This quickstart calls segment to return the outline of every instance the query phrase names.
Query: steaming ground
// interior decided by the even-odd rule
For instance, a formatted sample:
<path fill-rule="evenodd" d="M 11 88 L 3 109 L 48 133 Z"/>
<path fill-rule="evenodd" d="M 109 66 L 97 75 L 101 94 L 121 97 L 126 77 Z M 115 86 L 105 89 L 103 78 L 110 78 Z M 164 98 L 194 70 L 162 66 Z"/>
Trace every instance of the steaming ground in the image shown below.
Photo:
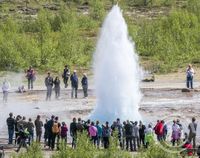
<path fill-rule="evenodd" d="M 91 76 L 89 82 L 90 83 L 89 98 L 84 100 L 82 97 L 83 95 L 81 90 L 79 90 L 78 95 L 78 99 L 70 99 L 70 87 L 66 89 L 62 88 L 60 100 L 55 100 L 53 91 L 51 102 L 46 102 L 45 99 L 46 92 L 43 84 L 43 80 L 37 82 L 36 90 L 22 94 L 16 93 L 14 91 L 17 87 L 12 87 L 12 93 L 9 94 L 9 102 L 5 105 L 0 102 L 0 144 L 8 143 L 2 138 L 7 138 L 7 127 L 5 123 L 8 113 L 12 111 L 15 115 L 19 114 L 24 115 L 28 118 L 30 117 L 34 120 L 39 113 L 42 117 L 43 121 L 48 118 L 53 114 L 60 117 L 60 121 L 66 121 L 68 126 L 73 117 L 81 117 L 86 119 L 93 109 L 96 102 L 96 98 L 94 94 L 93 83 L 93 79 Z M 185 86 L 184 77 L 184 73 L 177 74 L 166 76 L 164 75 L 160 76 L 156 76 L 156 82 L 152 83 L 143 83 L 139 86 L 142 88 L 143 98 L 140 105 L 140 113 L 142 117 L 145 122 L 150 122 L 155 123 L 157 119 L 165 119 L 166 122 L 170 124 L 173 119 L 178 118 L 180 119 L 185 129 L 187 129 L 187 126 L 191 119 L 194 115 L 199 123 L 200 117 L 200 106 L 199 108 L 200 100 L 200 92 L 181 93 L 181 89 Z M 197 89 L 200 85 L 200 82 L 195 82 L 194 84 Z M 198 126 L 198 135 L 200 135 L 200 131 Z M 44 78 L 44 76 L 38 76 L 38 78 Z M 0 93 L 0 98 L 2 97 L 2 93 Z"/>

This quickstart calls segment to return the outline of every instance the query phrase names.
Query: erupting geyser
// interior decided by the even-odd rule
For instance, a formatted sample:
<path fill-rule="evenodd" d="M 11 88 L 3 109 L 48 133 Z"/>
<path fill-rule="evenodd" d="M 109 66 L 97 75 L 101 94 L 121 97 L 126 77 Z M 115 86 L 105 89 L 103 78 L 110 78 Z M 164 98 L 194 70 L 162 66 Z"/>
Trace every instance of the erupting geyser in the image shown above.
<path fill-rule="evenodd" d="M 128 33 L 127 25 L 122 15 L 120 8 L 116 4 L 112 9 L 105 19 L 99 38 L 94 56 L 94 68 L 95 84 L 97 100 L 96 106 L 90 117 L 93 120 L 99 120 L 103 122 L 108 121 L 112 121 L 117 118 L 121 118 L 121 120 L 139 120 L 141 119 L 140 115 L 138 111 L 138 106 L 140 102 L 141 96 L 139 88 L 140 76 L 140 71 L 138 63 L 138 57 L 134 50 L 134 44 L 130 39 Z"/>

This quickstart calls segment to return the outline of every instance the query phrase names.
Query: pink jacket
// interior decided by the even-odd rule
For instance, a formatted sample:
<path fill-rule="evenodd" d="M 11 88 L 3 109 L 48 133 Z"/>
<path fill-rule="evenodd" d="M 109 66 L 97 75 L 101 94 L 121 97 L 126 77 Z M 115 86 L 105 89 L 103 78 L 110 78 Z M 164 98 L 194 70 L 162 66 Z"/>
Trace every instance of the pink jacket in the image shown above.
<path fill-rule="evenodd" d="M 90 137 L 98 135 L 97 134 L 97 128 L 94 126 L 90 126 L 89 129 L 89 133 Z"/>

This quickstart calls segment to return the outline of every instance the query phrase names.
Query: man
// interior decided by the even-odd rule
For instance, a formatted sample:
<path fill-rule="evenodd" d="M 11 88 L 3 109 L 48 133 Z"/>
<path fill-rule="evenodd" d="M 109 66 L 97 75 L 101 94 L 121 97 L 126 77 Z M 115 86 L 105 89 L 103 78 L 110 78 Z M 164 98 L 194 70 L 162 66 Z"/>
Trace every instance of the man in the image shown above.
<path fill-rule="evenodd" d="M 27 129 L 29 133 L 29 136 L 28 141 L 29 145 L 30 145 L 34 138 L 34 125 L 31 118 L 29 118 L 29 120 L 27 124 Z"/>
<path fill-rule="evenodd" d="M 10 87 L 10 83 L 5 79 L 2 86 L 3 96 L 3 102 L 6 103 L 7 103 L 8 94 Z"/>
<path fill-rule="evenodd" d="M 188 127 L 189 131 L 189 138 L 188 138 L 190 143 L 191 142 L 193 141 L 193 149 L 197 148 L 196 147 L 196 139 L 197 127 L 197 123 L 195 122 L 196 120 L 193 116 L 192 121 L 189 125 Z"/>
<path fill-rule="evenodd" d="M 73 121 L 70 125 L 70 134 L 72 138 L 72 148 L 76 148 L 77 132 L 77 127 L 76 118 L 73 118 Z"/>
<path fill-rule="evenodd" d="M 119 118 L 117 118 L 116 122 L 116 126 L 118 134 L 119 144 L 120 142 L 120 146 L 122 149 L 122 139 L 123 133 L 122 128 L 123 128 Z"/>
<path fill-rule="evenodd" d="M 13 117 L 13 113 L 10 113 L 8 118 L 7 119 L 8 132 L 9 138 L 8 144 L 13 144 L 13 139 L 15 124 L 15 119 Z"/>
<path fill-rule="evenodd" d="M 52 148 L 53 134 L 52 129 L 54 121 L 55 116 L 53 115 L 52 115 L 50 120 L 46 123 L 46 128 L 48 136 L 48 144 L 49 148 Z"/>
<path fill-rule="evenodd" d="M 63 76 L 63 81 L 65 85 L 65 87 L 66 89 L 68 85 L 68 81 L 70 74 L 70 69 L 69 71 L 68 65 L 66 65 L 63 71 L 62 78 Z"/>
<path fill-rule="evenodd" d="M 29 134 L 27 130 L 28 129 L 24 129 L 23 126 L 20 125 L 19 128 L 19 137 L 18 135 L 17 140 L 19 140 L 19 146 L 17 150 L 15 151 L 18 152 L 19 152 L 21 148 L 21 147 L 25 147 L 28 151 L 26 140 L 27 139 Z"/>
<path fill-rule="evenodd" d="M 31 67 L 33 66 L 30 66 L 26 73 L 26 77 L 28 80 L 28 87 L 29 91 L 31 89 L 33 89 L 33 83 L 35 80 L 35 73 L 33 68 Z"/>
<path fill-rule="evenodd" d="M 78 77 L 75 69 L 74 71 L 70 78 L 71 82 L 72 91 L 71 94 L 71 98 L 73 98 L 74 97 L 74 93 L 75 91 L 75 98 L 77 98 L 78 82 Z"/>
<path fill-rule="evenodd" d="M 102 127 L 100 127 L 99 122 L 100 121 L 96 121 L 97 135 L 97 147 L 99 148 L 100 147 L 100 143 L 102 139 Z"/>
<path fill-rule="evenodd" d="M 137 145 L 138 150 L 140 146 L 139 134 L 139 131 L 138 122 L 136 121 L 133 125 L 133 143 L 134 151 L 136 151 L 136 143 Z"/>
<path fill-rule="evenodd" d="M 102 127 L 102 134 L 103 140 L 104 148 L 107 149 L 109 148 L 110 142 L 109 140 L 111 135 L 112 130 L 111 129 L 109 126 L 109 122 L 106 122 L 106 123 L 105 127 L 103 124 Z"/>
<path fill-rule="evenodd" d="M 40 115 L 38 115 L 35 121 L 36 135 L 36 141 L 40 143 L 41 139 L 42 131 L 43 123 L 40 119 Z"/>
<path fill-rule="evenodd" d="M 88 89 L 88 81 L 86 73 L 84 73 L 81 81 L 84 95 L 84 98 L 87 98 L 88 96 L 88 91 L 87 93 Z"/>
<path fill-rule="evenodd" d="M 133 135 L 133 129 L 132 131 L 133 127 L 130 123 L 128 119 L 125 126 L 124 125 L 126 140 L 126 149 L 128 152 L 129 148 L 129 144 L 130 146 L 130 150 L 133 151 L 132 139 Z"/>
<path fill-rule="evenodd" d="M 142 143 L 144 147 L 145 145 L 145 128 L 146 130 L 145 124 L 144 126 L 141 120 L 139 123 L 139 134 L 140 142 L 140 146 Z"/>
<path fill-rule="evenodd" d="M 194 73 L 194 69 L 193 69 L 191 64 L 189 64 L 187 69 L 186 72 L 187 86 L 187 88 L 189 88 L 193 89 L 193 79 Z"/>
<path fill-rule="evenodd" d="M 53 84 L 53 79 L 50 75 L 50 72 L 48 72 L 48 75 L 45 79 L 45 86 L 47 87 L 47 91 L 46 100 L 51 100 L 51 96 Z"/>

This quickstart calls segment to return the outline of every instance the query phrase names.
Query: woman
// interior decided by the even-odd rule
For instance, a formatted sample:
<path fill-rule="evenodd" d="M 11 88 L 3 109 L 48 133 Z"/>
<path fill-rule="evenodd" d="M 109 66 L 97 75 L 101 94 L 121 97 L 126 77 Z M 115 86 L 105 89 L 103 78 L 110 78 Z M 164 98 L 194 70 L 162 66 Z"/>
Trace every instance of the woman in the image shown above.
<path fill-rule="evenodd" d="M 175 120 L 173 121 L 172 130 L 172 144 L 174 147 L 176 142 L 177 144 L 178 146 L 178 142 L 180 139 L 180 128 L 177 124 Z"/>
<path fill-rule="evenodd" d="M 189 64 L 187 69 L 186 72 L 187 84 L 187 88 L 189 88 L 193 89 L 193 79 L 194 73 L 194 69 L 193 69 L 191 64 Z"/>
<path fill-rule="evenodd" d="M 57 76 L 54 81 L 55 97 L 57 99 L 59 99 L 60 95 L 60 81 L 58 76 Z"/>

